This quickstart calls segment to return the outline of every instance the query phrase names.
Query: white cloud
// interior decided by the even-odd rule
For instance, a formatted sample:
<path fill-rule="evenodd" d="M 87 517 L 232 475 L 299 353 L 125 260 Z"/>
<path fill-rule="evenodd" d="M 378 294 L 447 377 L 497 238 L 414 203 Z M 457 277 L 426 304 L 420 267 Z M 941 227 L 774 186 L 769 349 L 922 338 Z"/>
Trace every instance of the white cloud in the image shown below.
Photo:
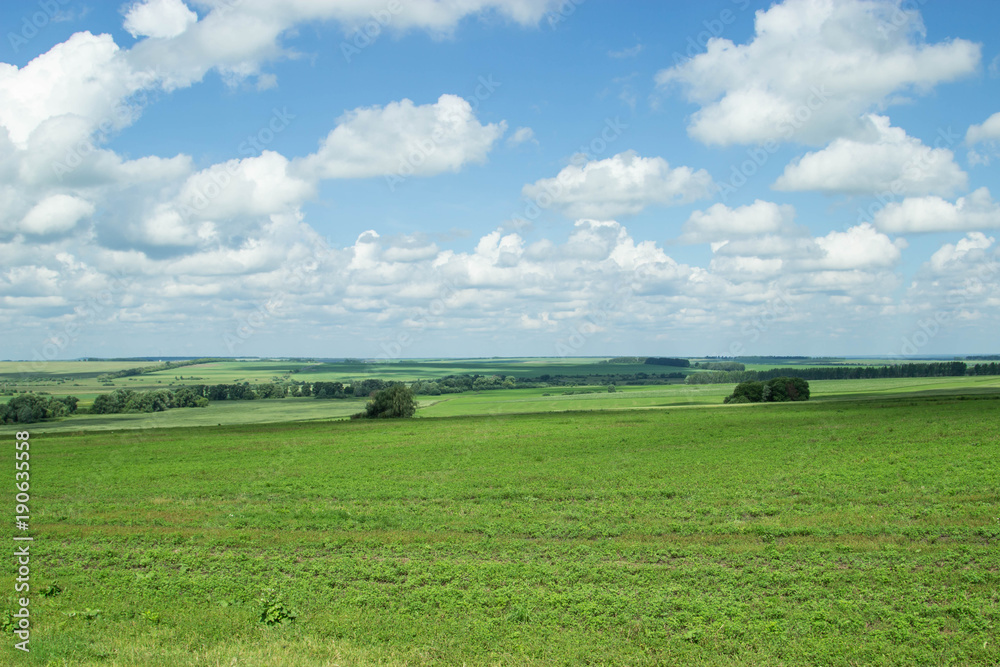
<path fill-rule="evenodd" d="M 872 114 L 867 117 L 871 125 L 870 136 L 858 139 L 838 138 L 823 150 L 809 153 L 788 165 L 773 187 L 782 191 L 818 191 L 830 194 L 872 194 L 890 192 L 896 196 L 935 195 L 948 195 L 967 188 L 967 176 L 955 162 L 953 152 L 945 148 L 930 149 L 918 139 L 908 136 L 904 130 L 890 126 L 889 118 Z"/>
<path fill-rule="evenodd" d="M 234 219 L 245 217 L 262 216 L 291 211 L 314 193 L 314 184 L 291 175 L 289 161 L 283 156 L 275 152 L 265 150 L 260 156 L 218 164 L 191 176 L 184 184 L 177 199 L 179 205 L 187 205 L 195 218 L 205 220 Z"/>
<path fill-rule="evenodd" d="M 643 49 L 643 45 L 640 43 L 632 47 L 626 48 L 616 51 L 612 50 L 608 52 L 608 56 L 612 58 L 618 59 L 631 58 L 637 56 Z"/>
<path fill-rule="evenodd" d="M 763 280 L 773 279 L 781 274 L 785 264 L 781 258 L 764 258 L 753 256 L 728 256 L 722 255 L 711 258 L 710 270 L 715 273 L 735 279 L 742 280 L 750 279 Z"/>
<path fill-rule="evenodd" d="M 709 196 L 716 186 L 705 169 L 695 171 L 688 167 L 672 168 L 662 157 L 644 158 L 630 150 L 607 159 L 587 162 L 581 166 L 573 165 L 567 166 L 554 178 L 540 180 L 523 188 L 522 194 L 544 208 L 555 207 L 572 218 L 609 218 L 638 213 L 651 204 L 674 205 L 687 203 Z"/>
<path fill-rule="evenodd" d="M 995 237 L 988 237 L 980 232 L 971 232 L 964 238 L 960 240 L 955 244 L 946 244 L 933 254 L 929 262 L 930 268 L 936 273 L 944 273 L 956 267 L 963 268 L 966 261 L 975 258 L 982 258 L 985 250 L 989 249 L 995 242 Z"/>
<path fill-rule="evenodd" d="M 171 38 L 180 35 L 191 25 L 197 22 L 197 14 L 189 9 L 182 0 L 147 0 L 143 2 L 133 4 L 126 13 L 123 27 L 134 37 L 146 36 L 154 38 Z"/>
<path fill-rule="evenodd" d="M 752 204 L 732 209 L 721 203 L 715 204 L 706 210 L 693 212 L 685 224 L 681 238 L 683 242 L 693 243 L 702 242 L 723 242 L 735 237 L 740 237 L 786 233 L 792 230 L 795 213 L 794 207 L 760 200 L 755 200 Z"/>
<path fill-rule="evenodd" d="M 809 283 L 814 287 L 820 284 L 832 285 L 841 279 L 861 290 L 865 285 L 856 283 L 860 273 L 886 270 L 897 264 L 901 258 L 901 250 L 907 246 L 904 240 L 893 241 L 866 223 L 843 232 L 834 231 L 824 236 L 816 238 L 800 235 L 790 237 L 791 211 L 770 211 L 765 202 L 758 202 L 752 206 L 727 212 L 719 211 L 716 218 L 723 225 L 739 228 L 735 223 L 749 221 L 761 230 L 784 229 L 786 234 L 781 236 L 769 234 L 753 238 L 713 244 L 713 257 L 709 269 L 722 275 L 733 276 L 739 275 L 742 279 L 764 279 L 781 275 L 790 279 L 790 285 Z"/>
<path fill-rule="evenodd" d="M 299 24 L 311 21 L 336 21 L 344 28 L 345 38 L 340 45 L 333 45 L 339 50 L 358 50 L 351 39 L 356 29 L 366 29 L 364 46 L 384 32 L 402 33 L 411 30 L 423 30 L 440 37 L 449 35 L 465 17 L 495 15 L 524 26 L 536 25 L 547 12 L 556 8 L 561 0 L 464 0 L 457 2 L 438 0 L 410 0 L 388 3 L 384 0 L 293 0 L 277 3 L 266 0 L 231 1 L 218 2 L 199 22 L 186 25 L 186 29 L 170 38 L 141 40 L 128 54 L 129 61 L 139 70 L 157 69 L 165 88 L 170 90 L 189 86 L 203 78 L 207 72 L 216 69 L 231 86 L 248 77 L 259 76 L 262 63 L 292 55 L 283 48 L 280 37 Z M 142 30 L 167 30 L 154 27 L 150 22 L 143 22 Z M 176 7 L 180 0 L 169 3 L 159 0 L 155 6 L 170 5 Z M 172 23 L 172 29 L 177 29 L 180 24 Z"/>
<path fill-rule="evenodd" d="M 830 270 L 847 270 L 887 268 L 897 264 L 901 257 L 901 248 L 907 247 L 904 241 L 894 242 L 887 236 L 878 232 L 870 225 L 865 223 L 842 232 L 833 231 L 826 235 L 815 239 L 816 244 L 823 252 L 823 256 L 816 260 L 805 260 L 800 264 L 811 269 Z"/>
<path fill-rule="evenodd" d="M 63 194 L 57 194 L 48 197 L 40 202 L 31 209 L 21 222 L 17 231 L 39 235 L 55 234 L 68 232 L 82 219 L 93 214 L 95 209 L 92 203 L 79 198 Z"/>
<path fill-rule="evenodd" d="M 95 35 L 81 31 L 33 60 L 22 68 L 0 63 L 0 125 L 7 128 L 11 140 L 18 148 L 25 148 L 32 133 L 46 122 L 55 119 L 68 119 L 76 122 L 77 130 L 65 139 L 72 141 L 83 140 L 103 123 L 107 132 L 132 123 L 138 112 L 137 107 L 122 102 L 149 83 L 151 77 L 136 73 L 125 63 L 117 46 L 110 35 Z"/>
<path fill-rule="evenodd" d="M 981 187 L 965 197 L 958 198 L 954 204 L 939 197 L 934 196 L 905 199 L 901 202 L 892 202 L 876 214 L 875 224 L 880 230 L 896 234 L 928 232 L 963 231 L 991 229 L 1000 228 L 1000 203 L 994 202 L 987 187 Z"/>
<path fill-rule="evenodd" d="M 507 128 L 505 122 L 483 125 L 477 120 L 469 102 L 459 97 L 445 94 L 434 104 L 418 106 L 408 99 L 378 107 L 360 108 L 347 113 L 338 119 L 337 127 L 324 139 L 317 153 L 296 161 L 294 168 L 305 177 L 334 178 L 355 178 L 391 175 L 398 178 L 405 178 L 412 175 L 427 176 L 449 171 L 457 171 L 467 164 L 485 162 L 488 153 Z"/>
<path fill-rule="evenodd" d="M 966 135 L 966 143 L 971 146 L 984 141 L 1000 141 L 1000 111 L 989 117 L 983 124 L 970 126 Z"/>
<path fill-rule="evenodd" d="M 533 143 L 537 145 L 539 141 L 535 138 L 534 131 L 529 127 L 519 127 L 514 132 L 507 140 L 506 144 L 511 147 L 517 146 L 524 143 Z"/>
<path fill-rule="evenodd" d="M 685 89 L 689 99 L 702 107 L 693 115 L 688 130 L 691 136 L 706 144 L 760 143 L 784 140 L 823 145 L 839 136 L 855 136 L 862 128 L 861 115 L 875 107 L 898 102 L 900 94 L 922 93 L 939 84 L 973 73 L 980 62 L 980 46 L 960 39 L 934 44 L 923 44 L 924 27 L 918 11 L 901 9 L 897 0 L 788 0 L 756 13 L 754 39 L 739 46 L 727 39 L 713 38 L 707 43 L 707 52 L 657 74 L 656 81 L 662 89 L 678 83 Z"/>

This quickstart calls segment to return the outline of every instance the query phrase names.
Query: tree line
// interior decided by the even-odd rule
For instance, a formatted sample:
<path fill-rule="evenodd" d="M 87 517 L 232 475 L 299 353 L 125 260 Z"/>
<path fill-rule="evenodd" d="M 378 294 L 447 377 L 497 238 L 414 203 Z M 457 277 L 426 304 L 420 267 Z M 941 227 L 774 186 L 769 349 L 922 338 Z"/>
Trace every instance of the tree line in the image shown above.
<path fill-rule="evenodd" d="M 930 377 L 949 377 L 971 375 L 1000 375 L 998 364 L 978 364 L 970 368 L 965 362 L 951 362 L 917 363 L 877 366 L 845 366 L 810 368 L 777 368 L 759 371 L 748 370 L 740 371 L 713 371 L 696 373 L 687 376 L 686 384 L 720 384 L 767 380 L 784 376 L 814 380 L 901 378 Z"/>
<path fill-rule="evenodd" d="M 58 398 L 31 393 L 25 393 L 16 396 L 6 403 L 0 404 L 0 424 L 19 424 L 32 423 L 68 415 L 76 412 L 79 399 L 73 396 Z"/>
<path fill-rule="evenodd" d="M 173 408 L 200 407 L 208 407 L 209 399 L 199 395 L 186 386 L 176 390 L 158 389 L 143 391 L 122 388 L 96 397 L 89 412 L 96 414 L 144 413 L 164 411 Z"/>

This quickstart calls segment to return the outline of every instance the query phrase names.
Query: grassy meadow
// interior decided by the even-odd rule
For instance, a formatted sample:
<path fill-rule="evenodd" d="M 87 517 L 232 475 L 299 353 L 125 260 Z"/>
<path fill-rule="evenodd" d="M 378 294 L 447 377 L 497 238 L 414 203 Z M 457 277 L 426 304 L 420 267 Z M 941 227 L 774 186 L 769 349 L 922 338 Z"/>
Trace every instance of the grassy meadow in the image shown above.
<path fill-rule="evenodd" d="M 429 416 L 440 403 L 423 408 L 420 419 L 382 422 L 332 421 L 81 432 L 36 432 L 32 437 L 32 651 L 28 656 L 0 646 L 0 664 L 75 665 L 574 665 L 721 665 L 998 664 L 1000 655 L 995 639 L 1000 618 L 1000 480 L 997 385 L 969 390 L 930 383 L 929 394 L 907 394 L 903 385 L 883 388 L 884 397 L 854 395 L 846 380 L 842 394 L 804 404 L 675 407 L 444 417 Z M 651 394 L 680 387 L 566 396 L 566 407 L 594 396 L 618 401 L 668 400 Z M 1 583 L 5 608 L 14 609 L 14 564 L 5 558 Z"/>

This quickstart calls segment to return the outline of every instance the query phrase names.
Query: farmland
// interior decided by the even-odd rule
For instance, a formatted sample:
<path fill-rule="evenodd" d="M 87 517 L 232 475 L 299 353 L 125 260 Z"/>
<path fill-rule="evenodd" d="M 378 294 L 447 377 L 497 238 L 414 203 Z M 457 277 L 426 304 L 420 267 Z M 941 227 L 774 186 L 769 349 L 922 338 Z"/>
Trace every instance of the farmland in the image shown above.
<path fill-rule="evenodd" d="M 995 664 L 1000 658 L 994 638 L 1000 613 L 996 542 L 1000 535 L 1000 444 L 997 432 L 1000 387 L 983 378 L 929 379 L 817 383 L 815 403 L 718 407 L 724 387 L 646 387 L 616 392 L 536 397 L 538 414 L 504 414 L 473 393 L 423 407 L 415 420 L 380 422 L 332 421 L 62 433 L 32 430 L 33 580 L 33 625 L 31 664 L 199 665 L 454 664 Z M 557 412 L 597 399 L 622 403 L 587 412 Z M 493 392 L 499 406 L 537 390 Z M 449 405 L 484 415 L 433 417 Z M 13 565 L 4 569 L 4 591 L 13 591 Z M 258 409 L 307 399 L 250 402 Z M 0 661 L 14 660 L 5 644 Z"/>
<path fill-rule="evenodd" d="M 7 391 L 30 391 L 60 396 L 73 395 L 81 399 L 81 415 L 32 425 L 36 432 L 131 429 L 286 422 L 346 418 L 364 408 L 365 397 L 321 401 L 313 398 L 245 401 L 212 401 L 208 408 L 176 409 L 154 414 L 85 414 L 97 396 L 119 389 L 146 390 L 183 388 L 188 385 L 339 382 L 347 384 L 370 378 L 407 382 L 434 380 L 449 375 L 497 374 L 522 380 L 542 377 L 571 378 L 569 385 L 470 392 L 437 396 L 421 396 L 418 417 L 436 417 L 600 410 L 659 409 L 721 404 L 734 385 L 687 385 L 678 380 L 665 380 L 674 384 L 633 386 L 619 385 L 610 393 L 606 384 L 593 384 L 593 378 L 609 374 L 650 374 L 701 371 L 639 364 L 607 364 L 598 359 L 483 359 L 477 360 L 415 360 L 387 363 L 300 361 L 288 360 L 214 361 L 108 380 L 105 374 L 142 366 L 154 366 L 156 362 L 65 362 L 38 364 L 0 361 L 0 385 Z M 817 380 L 811 382 L 813 400 L 840 400 L 852 398 L 990 392 L 1000 389 L 1000 376 L 971 376 L 967 377 L 893 378 L 862 380 Z M 825 364 L 794 363 L 787 368 L 837 366 L 844 360 L 826 360 Z M 17 426 L 0 426 L 0 433 L 13 433 Z"/>

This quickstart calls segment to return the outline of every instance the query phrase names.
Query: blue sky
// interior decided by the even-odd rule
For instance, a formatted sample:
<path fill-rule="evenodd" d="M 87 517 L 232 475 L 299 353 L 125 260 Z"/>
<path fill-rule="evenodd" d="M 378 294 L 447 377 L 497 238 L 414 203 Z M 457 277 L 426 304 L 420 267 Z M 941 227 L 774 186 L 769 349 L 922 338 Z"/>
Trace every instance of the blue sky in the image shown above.
<path fill-rule="evenodd" d="M 617 3 L 603 0 L 292 0 L 150 0 L 126 4 L 41 0 L 4 3 L 0 18 L 0 357 L 16 359 L 176 355 L 378 357 L 810 354 L 887 356 L 993 352 L 1000 315 L 1000 188 L 997 178 L 1000 155 L 1000 5 L 972 1 L 818 0 Z"/>

